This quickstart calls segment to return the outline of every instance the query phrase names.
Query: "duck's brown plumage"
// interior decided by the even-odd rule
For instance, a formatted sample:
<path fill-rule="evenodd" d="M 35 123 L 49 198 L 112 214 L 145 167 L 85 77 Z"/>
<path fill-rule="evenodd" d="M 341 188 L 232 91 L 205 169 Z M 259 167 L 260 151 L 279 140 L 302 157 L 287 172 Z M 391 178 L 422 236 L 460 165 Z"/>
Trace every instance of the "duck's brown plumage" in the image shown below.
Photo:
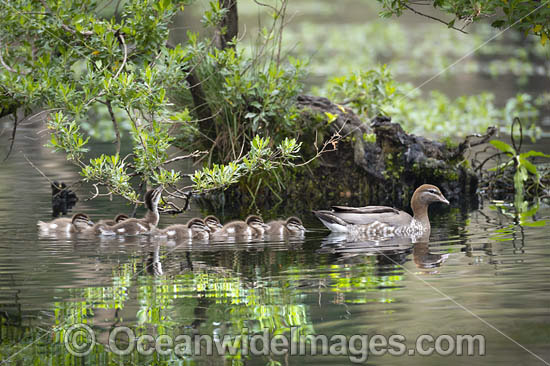
<path fill-rule="evenodd" d="M 374 234 L 385 232 L 407 231 L 409 227 L 425 232 L 430 230 L 430 224 L 428 214 L 428 207 L 431 203 L 436 202 L 449 203 L 437 187 L 429 184 L 424 184 L 416 189 L 411 200 L 411 207 L 413 211 L 413 217 L 405 212 L 391 207 L 381 206 L 352 207 L 338 206 L 334 206 L 332 211 L 328 211 L 322 210 L 313 212 L 330 230 L 338 232 L 348 232 L 351 230 L 368 231 Z"/>

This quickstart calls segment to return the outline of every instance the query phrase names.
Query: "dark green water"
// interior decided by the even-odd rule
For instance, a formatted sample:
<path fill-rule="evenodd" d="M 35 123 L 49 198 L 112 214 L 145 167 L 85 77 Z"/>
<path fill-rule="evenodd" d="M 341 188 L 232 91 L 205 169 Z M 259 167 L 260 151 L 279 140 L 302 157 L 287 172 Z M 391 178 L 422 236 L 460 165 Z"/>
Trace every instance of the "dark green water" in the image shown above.
<path fill-rule="evenodd" d="M 22 129 L 12 157 L 0 166 L 0 356 L 1 365 L 131 365 L 246 364 L 250 365 L 283 364 L 350 364 L 349 356 L 246 356 L 200 355 L 141 355 L 136 351 L 125 357 L 104 351 L 109 333 L 118 326 L 126 326 L 139 335 L 235 335 L 247 328 L 250 336 L 266 328 L 270 334 L 284 334 L 292 328 L 301 335 L 370 335 L 402 335 L 407 351 L 405 355 L 368 356 L 367 364 L 391 365 L 462 364 L 540 365 L 550 361 L 550 246 L 547 227 L 520 226 L 486 202 L 479 211 L 465 213 L 454 207 L 432 211 L 433 230 L 429 242 L 412 244 L 406 241 L 391 241 L 383 243 L 344 243 L 329 239 L 313 216 L 303 216 L 306 227 L 312 230 L 303 240 L 247 243 L 200 243 L 171 245 L 146 238 L 95 239 L 39 237 L 35 221 L 50 219 L 51 212 L 49 183 L 24 159 L 26 154 L 42 172 L 70 183 L 79 179 L 74 169 L 60 156 L 46 151 L 34 128 Z M 441 336 L 480 335 L 484 337 L 486 355 L 408 356 L 419 335 Z M 72 356 L 62 341 L 71 325 L 85 323 L 93 330 L 98 343 L 86 357 Z M 74 211 L 88 212 L 95 220 L 132 210 L 121 201 L 103 198 L 89 202 L 79 201 Z M 194 207 L 182 217 L 161 218 L 161 226 L 203 214 Z M 550 208 L 542 206 L 536 218 L 543 220 L 550 218 Z M 90 187 L 82 186 L 76 191 L 82 199 L 90 195 Z M 0 138 L 3 152 L 8 143 L 5 132 Z M 538 148 L 550 152 L 543 142 Z M 435 345 L 425 341 L 424 348 Z"/>

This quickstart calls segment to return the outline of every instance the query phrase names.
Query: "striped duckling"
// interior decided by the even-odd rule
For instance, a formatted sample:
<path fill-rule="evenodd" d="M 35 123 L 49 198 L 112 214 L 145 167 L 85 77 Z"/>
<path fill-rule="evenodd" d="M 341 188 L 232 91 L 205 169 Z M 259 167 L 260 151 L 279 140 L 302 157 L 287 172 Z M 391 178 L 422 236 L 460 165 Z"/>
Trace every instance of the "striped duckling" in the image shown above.
<path fill-rule="evenodd" d="M 266 235 L 281 236 L 281 237 L 298 236 L 303 236 L 306 230 L 301 221 L 298 217 L 292 216 L 284 220 L 276 220 L 268 222 L 267 225 L 268 227 L 265 232 Z"/>
<path fill-rule="evenodd" d="M 73 233 L 80 232 L 94 226 L 94 223 L 90 219 L 88 215 L 84 213 L 76 213 L 70 218 L 58 218 L 53 220 L 49 222 L 38 221 L 37 225 L 42 233 L 48 234 L 65 233 Z"/>
<path fill-rule="evenodd" d="M 118 214 L 113 218 L 115 219 L 103 219 L 98 221 L 98 224 L 108 225 L 109 226 L 113 226 L 129 218 L 130 217 L 125 214 Z"/>
<path fill-rule="evenodd" d="M 216 216 L 210 215 L 208 216 L 206 216 L 203 220 L 204 222 L 208 227 L 212 233 L 217 231 L 220 230 L 223 226 L 220 221 Z"/>
<path fill-rule="evenodd" d="M 169 239 L 179 240 L 186 239 L 208 239 L 209 237 L 210 229 L 201 218 L 192 218 L 185 225 L 179 224 L 171 225 L 163 229 L 157 229 L 152 233 L 156 237 L 165 237 Z"/>
<path fill-rule="evenodd" d="M 256 215 L 249 215 L 244 222 L 239 220 L 230 222 L 224 225 L 221 229 L 211 234 L 211 237 L 215 238 L 230 237 L 239 237 L 254 238 L 261 237 L 264 233 L 268 226 L 263 222 L 262 218 Z"/>
<path fill-rule="evenodd" d="M 139 219 L 135 218 L 128 218 L 114 225 L 98 224 L 82 232 L 85 234 L 100 235 L 134 235 L 149 234 L 158 224 L 160 216 L 158 212 L 158 204 L 161 198 L 162 187 L 159 187 L 153 190 L 149 190 L 145 195 L 145 204 L 148 209 L 144 217 Z"/>

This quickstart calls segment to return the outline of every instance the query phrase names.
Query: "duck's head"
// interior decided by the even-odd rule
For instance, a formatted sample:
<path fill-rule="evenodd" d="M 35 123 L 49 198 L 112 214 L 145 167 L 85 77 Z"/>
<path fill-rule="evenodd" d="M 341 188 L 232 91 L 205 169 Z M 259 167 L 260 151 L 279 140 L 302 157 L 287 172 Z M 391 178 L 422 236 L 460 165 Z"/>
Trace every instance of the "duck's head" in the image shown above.
<path fill-rule="evenodd" d="M 202 219 L 198 218 L 194 218 L 190 220 L 189 220 L 187 224 L 188 228 L 195 232 L 210 232 L 211 230 L 205 223 Z"/>
<path fill-rule="evenodd" d="M 118 214 L 114 219 L 115 223 L 119 223 L 129 218 L 126 214 Z"/>
<path fill-rule="evenodd" d="M 414 206 L 419 204 L 427 207 L 430 204 L 436 202 L 441 202 L 449 205 L 449 202 L 444 196 L 438 187 L 428 184 L 424 184 L 417 188 L 414 193 L 411 200 L 411 205 L 414 211 Z"/>
<path fill-rule="evenodd" d="M 305 233 L 306 230 L 302 223 L 302 222 L 298 217 L 290 216 L 286 221 L 286 226 L 289 231 L 293 233 L 297 233 L 301 234 Z"/>
<path fill-rule="evenodd" d="M 204 218 L 204 222 L 210 229 L 214 231 L 219 229 L 223 227 L 223 226 L 220 222 L 220 221 L 216 216 L 210 215 Z"/>
<path fill-rule="evenodd" d="M 94 225 L 93 221 L 91 221 L 88 215 L 83 213 L 76 213 L 72 218 L 72 224 L 79 230 L 85 229 L 93 226 Z"/>
<path fill-rule="evenodd" d="M 262 218 L 256 215 L 250 215 L 245 220 L 246 224 L 263 234 L 268 227 L 269 229 L 269 226 L 265 224 Z"/>
<path fill-rule="evenodd" d="M 158 204 L 161 198 L 162 187 L 160 186 L 155 189 L 147 191 L 144 198 L 145 204 L 149 210 L 154 211 L 156 211 L 158 207 Z"/>

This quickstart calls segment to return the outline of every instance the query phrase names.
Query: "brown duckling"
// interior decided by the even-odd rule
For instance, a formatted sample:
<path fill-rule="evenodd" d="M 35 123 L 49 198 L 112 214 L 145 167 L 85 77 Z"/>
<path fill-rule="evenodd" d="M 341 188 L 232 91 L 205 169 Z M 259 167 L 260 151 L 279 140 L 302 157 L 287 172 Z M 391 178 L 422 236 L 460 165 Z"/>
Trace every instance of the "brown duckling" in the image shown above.
<path fill-rule="evenodd" d="M 263 222 L 262 218 L 256 215 L 249 215 L 245 221 L 241 221 L 239 220 L 230 222 L 226 224 L 219 230 L 211 234 L 211 237 L 247 237 L 252 238 L 261 237 L 264 233 L 268 226 Z"/>
<path fill-rule="evenodd" d="M 117 214 L 114 219 L 106 219 L 100 220 L 99 219 L 98 224 L 108 225 L 109 226 L 113 226 L 129 218 L 130 217 L 125 214 Z"/>
<path fill-rule="evenodd" d="M 162 187 L 157 187 L 156 189 L 148 191 L 145 195 L 145 204 L 148 210 L 144 217 L 139 219 L 135 218 L 129 218 L 112 226 L 103 224 L 98 224 L 91 228 L 87 229 L 85 233 L 97 235 L 133 235 L 148 234 L 157 226 L 159 221 L 158 204 L 161 198 Z"/>
<path fill-rule="evenodd" d="M 343 232 L 373 236 L 418 235 L 430 232 L 430 223 L 428 215 L 428 207 L 431 203 L 438 202 L 449 204 L 447 200 L 436 186 L 425 184 L 416 189 L 411 200 L 411 205 L 414 216 L 394 208 L 383 206 L 350 207 L 340 206 L 333 206 L 333 211 L 312 211 L 328 229 L 334 232 Z"/>
<path fill-rule="evenodd" d="M 266 235 L 276 235 L 284 237 L 291 236 L 303 236 L 306 230 L 301 221 L 298 217 L 292 216 L 285 220 L 277 220 L 268 222 L 267 225 L 268 227 L 265 232 Z"/>
<path fill-rule="evenodd" d="M 159 237 L 165 237 L 169 239 L 179 240 L 186 239 L 208 239 L 209 235 L 210 229 L 201 218 L 192 218 L 185 225 L 179 224 L 171 225 L 163 229 L 156 229 L 153 233 L 154 236 Z"/>
<path fill-rule="evenodd" d="M 53 220 L 49 222 L 38 221 L 37 225 L 38 225 L 40 231 L 44 233 L 73 233 L 82 231 L 89 228 L 93 226 L 94 224 L 90 219 L 88 215 L 84 213 L 76 213 L 70 218 L 58 218 Z"/>
<path fill-rule="evenodd" d="M 208 216 L 206 216 L 203 220 L 205 224 L 209 227 L 211 232 L 215 232 L 222 228 L 223 226 L 220 221 L 216 216 L 210 215 Z"/>

